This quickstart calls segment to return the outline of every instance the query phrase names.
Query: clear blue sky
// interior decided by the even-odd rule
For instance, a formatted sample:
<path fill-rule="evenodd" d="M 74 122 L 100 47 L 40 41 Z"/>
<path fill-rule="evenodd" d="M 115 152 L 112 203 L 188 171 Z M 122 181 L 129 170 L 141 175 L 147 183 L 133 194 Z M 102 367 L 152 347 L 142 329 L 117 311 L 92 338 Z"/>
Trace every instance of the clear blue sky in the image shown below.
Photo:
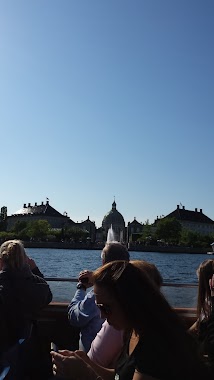
<path fill-rule="evenodd" d="M 89 216 L 100 227 L 103 216 L 110 210 L 115 195 L 118 210 L 123 214 L 126 223 L 136 217 L 139 222 L 153 222 L 157 215 L 166 215 L 175 209 L 180 202 L 188 209 L 202 208 L 206 215 L 214 220 L 214 178 L 213 174 L 214 110 L 214 0 L 45 0 L 6 0 L 0 2 L 0 77 L 1 177 L 0 206 L 7 206 L 9 215 L 22 207 L 23 203 L 45 201 L 47 196 L 52 206 L 61 212 L 67 211 L 73 221 L 85 220 Z"/>

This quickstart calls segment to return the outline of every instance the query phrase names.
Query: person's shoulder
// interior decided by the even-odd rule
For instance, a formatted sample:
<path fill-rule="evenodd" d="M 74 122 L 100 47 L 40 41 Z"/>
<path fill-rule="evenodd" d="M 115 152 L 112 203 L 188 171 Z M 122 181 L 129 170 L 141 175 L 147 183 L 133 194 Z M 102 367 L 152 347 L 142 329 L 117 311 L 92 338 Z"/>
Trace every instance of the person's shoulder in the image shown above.
<path fill-rule="evenodd" d="M 94 301 L 95 303 L 95 298 L 94 291 L 92 288 L 91 290 L 87 292 L 85 297 Z"/>

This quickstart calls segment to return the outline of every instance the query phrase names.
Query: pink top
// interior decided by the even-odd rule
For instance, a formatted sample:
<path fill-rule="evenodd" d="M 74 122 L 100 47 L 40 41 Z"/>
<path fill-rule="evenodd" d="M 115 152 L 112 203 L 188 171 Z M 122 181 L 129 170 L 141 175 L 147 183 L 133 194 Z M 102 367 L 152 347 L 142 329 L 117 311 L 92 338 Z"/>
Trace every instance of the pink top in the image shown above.
<path fill-rule="evenodd" d="M 123 345 L 123 331 L 114 329 L 113 327 L 109 325 L 107 321 L 105 321 L 102 326 L 100 331 L 97 334 L 95 338 L 92 342 L 91 347 L 88 353 L 89 358 L 97 364 L 107 368 L 115 368 L 115 364 L 121 352 Z"/>

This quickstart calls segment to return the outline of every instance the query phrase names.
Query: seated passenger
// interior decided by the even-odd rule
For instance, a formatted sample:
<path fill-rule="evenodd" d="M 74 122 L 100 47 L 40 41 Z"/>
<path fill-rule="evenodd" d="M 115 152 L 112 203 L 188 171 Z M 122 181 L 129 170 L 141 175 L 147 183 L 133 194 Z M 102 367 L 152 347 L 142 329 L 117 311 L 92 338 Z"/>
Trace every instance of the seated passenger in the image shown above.
<path fill-rule="evenodd" d="M 95 298 L 93 289 L 87 293 L 86 292 L 87 288 L 92 287 L 93 283 L 92 278 L 93 272 L 85 270 L 85 271 L 80 272 L 79 278 L 79 282 L 77 285 L 77 290 L 68 308 L 68 317 L 71 325 L 81 328 L 80 333 L 79 349 L 85 351 L 86 353 L 89 351 L 91 344 L 99 330 L 101 329 L 104 319 L 100 318 L 100 313 L 95 303 Z M 114 260 L 129 260 L 129 254 L 125 246 L 117 242 L 106 243 L 101 255 L 102 260 L 102 264 L 104 264 Z"/>
<path fill-rule="evenodd" d="M 200 380 L 210 378 L 208 370 L 198 355 L 192 338 L 186 331 L 178 316 L 172 309 L 153 281 L 149 278 L 147 273 L 140 268 L 135 262 L 116 261 L 108 264 L 94 271 L 94 291 L 96 302 L 102 317 L 106 317 L 108 323 L 118 329 L 124 329 L 127 333 L 127 339 L 122 353 L 117 363 L 115 370 L 104 368 L 95 364 L 81 351 L 74 352 L 64 351 L 58 353 L 52 352 L 54 374 L 70 379 L 111 380 L 115 379 L 124 380 Z"/>
<path fill-rule="evenodd" d="M 198 285 L 198 291 L 197 314 L 197 321 L 191 326 L 190 331 L 196 335 L 199 345 L 200 351 L 208 365 L 211 365 L 214 369 L 214 260 L 209 259 L 202 262 L 197 270 L 197 274 L 199 282 Z"/>
<path fill-rule="evenodd" d="M 117 330 L 106 321 L 103 324 L 101 329 L 96 336 L 91 345 L 91 347 L 88 353 L 88 357 L 95 363 L 101 366 L 108 368 L 115 368 L 115 365 L 123 347 L 124 343 L 124 330 Z M 161 275 L 155 265 L 151 263 L 144 261 L 135 261 L 135 265 L 137 265 L 143 270 L 147 273 L 150 278 L 156 285 L 159 289 L 162 286 L 163 280 Z"/>
<path fill-rule="evenodd" d="M 211 279 L 214 272 L 214 260 L 210 259 L 203 261 L 199 266 L 196 272 L 197 273 L 198 281 L 198 289 L 197 312 L 197 319 L 195 323 L 191 326 L 190 331 L 195 334 L 200 335 L 200 330 L 202 329 L 203 331 L 203 323 L 210 317 L 211 311 L 211 293 L 209 284 L 209 280 Z"/>
<path fill-rule="evenodd" d="M 28 257 L 21 241 L 17 240 L 10 240 L 3 243 L 0 248 L 0 335 L 0 355 L 5 352 L 8 348 L 17 343 L 20 338 L 25 338 L 29 336 L 32 328 L 32 321 L 37 318 L 37 313 L 43 308 L 49 304 L 52 299 L 52 294 L 46 281 L 42 278 L 43 276 L 33 260 Z"/>

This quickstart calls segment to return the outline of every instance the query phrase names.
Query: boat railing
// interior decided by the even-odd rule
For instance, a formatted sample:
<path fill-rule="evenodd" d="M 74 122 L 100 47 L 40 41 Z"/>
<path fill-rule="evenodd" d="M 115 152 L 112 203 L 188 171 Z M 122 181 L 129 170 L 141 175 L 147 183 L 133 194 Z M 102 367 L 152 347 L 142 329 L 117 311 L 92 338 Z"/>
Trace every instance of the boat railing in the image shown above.
<path fill-rule="evenodd" d="M 45 280 L 49 282 L 54 282 L 52 281 L 61 282 L 78 282 L 78 279 L 76 278 L 52 277 L 45 277 Z M 165 287 L 178 287 L 193 288 L 197 288 L 198 286 L 197 284 L 177 283 L 172 283 L 164 282 L 163 285 Z"/>
<path fill-rule="evenodd" d="M 43 321 L 53 320 L 58 321 L 57 320 L 61 321 L 61 317 L 64 318 L 64 324 L 67 319 L 67 308 L 76 291 L 76 284 L 79 280 L 77 278 L 65 277 L 45 277 L 45 280 L 48 282 L 53 294 L 53 299 L 46 309 L 41 313 L 41 317 Z M 162 291 L 168 301 L 174 309 L 183 319 L 187 327 L 189 327 L 195 322 L 196 318 L 197 290 L 197 284 L 178 283 L 164 282 L 163 284 Z"/>

